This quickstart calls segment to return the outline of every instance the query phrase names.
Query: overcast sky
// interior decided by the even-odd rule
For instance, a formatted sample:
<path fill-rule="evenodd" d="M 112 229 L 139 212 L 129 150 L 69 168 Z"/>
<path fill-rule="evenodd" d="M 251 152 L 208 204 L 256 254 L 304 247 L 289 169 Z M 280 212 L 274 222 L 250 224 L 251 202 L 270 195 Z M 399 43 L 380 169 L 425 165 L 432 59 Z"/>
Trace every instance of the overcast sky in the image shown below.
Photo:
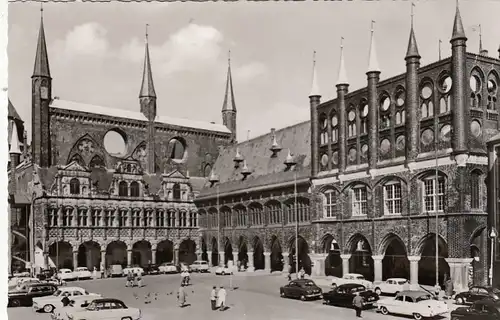
<path fill-rule="evenodd" d="M 149 23 L 149 34 L 154 82 L 158 98 L 158 114 L 220 123 L 227 66 L 227 50 L 231 50 L 234 88 L 238 113 L 238 140 L 245 140 L 250 129 L 250 137 L 266 133 L 273 127 L 278 128 L 309 119 L 308 95 L 311 87 L 312 53 L 317 50 L 318 81 L 323 101 L 334 98 L 339 61 L 340 36 L 345 38 L 346 67 L 351 91 L 365 86 L 371 19 L 376 20 L 375 33 L 382 80 L 403 72 L 410 24 L 410 1 L 326 1 L 293 3 L 289 2 L 244 2 L 231 3 L 82 3 L 44 3 L 44 18 L 54 95 L 66 100 L 139 111 L 138 97 L 142 76 L 145 24 Z M 39 3 L 9 3 L 9 97 L 31 131 L 31 79 L 39 27 L 40 7 Z M 442 57 L 449 56 L 455 0 L 415 1 L 415 31 L 423 66 L 438 60 L 438 40 L 442 39 Z M 477 52 L 479 36 L 472 26 L 482 23 L 484 47 L 498 58 L 500 19 L 500 1 L 469 1 L 460 1 L 469 52 Z"/>

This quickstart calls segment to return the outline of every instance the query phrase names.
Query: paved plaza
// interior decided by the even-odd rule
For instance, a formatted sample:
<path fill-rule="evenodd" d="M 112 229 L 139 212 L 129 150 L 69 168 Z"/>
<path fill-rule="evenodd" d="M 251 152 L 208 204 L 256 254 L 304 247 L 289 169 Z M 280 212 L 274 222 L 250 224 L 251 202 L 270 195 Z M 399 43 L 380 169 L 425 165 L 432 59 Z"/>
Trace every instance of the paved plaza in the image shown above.
<path fill-rule="evenodd" d="M 326 319 L 356 319 L 353 309 L 322 305 L 322 300 L 302 302 L 298 300 L 279 298 L 279 287 L 287 282 L 284 275 L 246 274 L 242 273 L 233 276 L 216 276 L 212 274 L 192 274 L 192 285 L 187 288 L 189 306 L 182 308 L 178 307 L 176 299 L 176 291 L 180 283 L 180 275 L 167 275 L 147 276 L 143 278 L 145 287 L 139 288 L 125 288 L 125 278 L 117 278 L 76 282 L 69 284 L 83 287 L 92 292 L 100 293 L 107 297 L 113 297 L 121 299 L 130 307 L 138 307 L 143 311 L 143 320 L 164 320 L 166 315 L 173 319 L 240 319 L 244 318 L 253 319 L 313 319 L 317 320 Z M 228 290 L 227 302 L 228 308 L 225 312 L 211 311 L 209 298 L 212 285 L 223 286 Z M 29 308 L 8 308 L 9 320 L 20 320 L 29 319 L 50 320 L 49 314 L 36 314 Z M 363 313 L 363 319 L 407 319 L 404 317 L 384 316 L 372 310 Z M 150 292 L 153 301 L 149 304 L 145 304 L 145 297 Z M 324 291 L 328 290 L 327 286 L 321 285 Z M 317 281 L 319 285 L 325 282 Z"/>

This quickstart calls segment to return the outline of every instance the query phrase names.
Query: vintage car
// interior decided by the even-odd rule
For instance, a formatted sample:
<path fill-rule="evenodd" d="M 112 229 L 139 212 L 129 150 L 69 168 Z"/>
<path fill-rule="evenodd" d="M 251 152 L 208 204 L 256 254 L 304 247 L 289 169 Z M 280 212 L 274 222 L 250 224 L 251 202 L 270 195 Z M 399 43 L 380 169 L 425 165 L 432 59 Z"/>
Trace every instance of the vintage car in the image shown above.
<path fill-rule="evenodd" d="M 290 281 L 287 285 L 280 287 L 280 296 L 284 298 L 299 298 L 303 301 L 310 299 L 321 299 L 322 295 L 322 289 L 317 286 L 312 280 L 306 279 L 299 279 Z"/>
<path fill-rule="evenodd" d="M 144 274 L 149 275 L 153 275 L 158 274 L 160 273 L 159 268 L 160 267 L 156 264 L 149 264 L 143 268 L 144 272 Z"/>
<path fill-rule="evenodd" d="M 58 271 L 57 276 L 58 279 L 66 281 L 72 281 L 77 279 L 74 273 L 69 269 L 67 269 L 63 268 Z"/>
<path fill-rule="evenodd" d="M 469 291 L 463 292 L 456 294 L 455 299 L 456 304 L 460 305 L 469 304 L 486 298 L 499 299 L 500 297 L 500 290 L 496 288 L 488 286 L 472 286 Z"/>
<path fill-rule="evenodd" d="M 364 276 L 360 274 L 354 273 L 346 273 L 342 278 L 336 277 L 335 276 L 332 280 L 332 287 L 334 288 L 340 285 L 344 284 L 353 283 L 362 285 L 366 287 L 367 288 L 371 288 L 373 283 L 367 280 L 366 280 Z"/>
<path fill-rule="evenodd" d="M 409 280 L 402 278 L 388 278 L 388 279 L 382 282 L 374 282 L 373 284 L 374 290 L 378 295 L 385 294 L 389 294 L 394 295 L 402 291 L 410 289 L 409 285 Z"/>
<path fill-rule="evenodd" d="M 379 295 L 374 292 L 370 290 L 367 290 L 365 286 L 357 284 L 345 284 L 339 286 L 332 290 L 323 294 L 323 299 L 326 304 L 338 305 L 343 306 L 352 307 L 352 303 L 354 298 L 357 292 L 364 300 L 363 305 L 367 307 L 371 306 L 379 300 Z"/>
<path fill-rule="evenodd" d="M 112 320 L 121 320 L 125 319 L 130 320 L 136 320 L 141 319 L 142 314 L 140 309 L 127 307 L 121 300 L 110 298 L 94 299 L 86 308 L 67 312 L 67 320 L 97 320 L 101 319 Z"/>
<path fill-rule="evenodd" d="M 107 270 L 108 277 L 122 277 L 124 274 L 122 265 L 116 264 L 112 264 L 114 265 L 110 265 Z"/>
<path fill-rule="evenodd" d="M 73 275 L 79 280 L 90 279 L 92 278 L 92 274 L 88 269 L 87 267 L 78 267 L 73 271 Z"/>
<path fill-rule="evenodd" d="M 428 292 L 424 291 L 416 291 L 409 290 L 407 291 L 403 291 L 398 293 L 395 298 L 390 298 L 379 300 L 377 303 L 377 308 L 383 315 L 387 315 L 390 313 L 412 316 L 416 320 L 420 320 L 423 318 L 434 317 L 440 315 L 445 314 L 449 311 L 446 302 L 437 300 Z"/>
<path fill-rule="evenodd" d="M 450 320 L 474 320 L 478 319 L 485 320 L 500 320 L 500 301 L 489 299 L 485 299 L 478 301 L 474 302 L 471 307 L 460 307 L 452 311 L 450 315 Z"/>
<path fill-rule="evenodd" d="M 144 271 L 142 267 L 136 266 L 131 266 L 133 267 L 128 267 L 123 269 L 122 274 L 125 276 L 131 272 L 132 274 L 139 275 L 143 276 L 144 275 Z"/>
<path fill-rule="evenodd" d="M 220 266 L 216 268 L 215 273 L 217 275 L 232 275 L 234 271 L 226 266 Z"/>
<path fill-rule="evenodd" d="M 159 268 L 160 273 L 165 274 L 177 273 L 178 272 L 178 268 L 171 262 L 165 262 L 160 265 Z"/>
<path fill-rule="evenodd" d="M 91 297 L 88 299 L 94 299 L 101 296 L 100 294 L 90 293 L 84 289 L 79 287 L 63 287 L 65 288 L 60 288 L 52 295 L 33 299 L 33 307 L 34 311 L 42 311 L 47 313 L 51 313 L 55 309 L 63 306 L 61 301 L 64 296 L 67 296 L 70 300 L 76 297 L 84 296 L 87 297 Z"/>
<path fill-rule="evenodd" d="M 54 310 L 51 314 L 51 320 L 68 320 L 68 313 L 73 313 L 77 311 L 80 311 L 87 307 L 96 297 L 88 298 L 91 296 L 73 296 L 71 299 L 70 304 L 66 306 L 63 306 Z"/>
<path fill-rule="evenodd" d="M 30 285 L 24 290 L 13 290 L 8 293 L 8 306 L 11 307 L 28 306 L 32 306 L 33 298 L 46 296 L 51 295 L 58 289 L 54 284 L 35 283 Z"/>
<path fill-rule="evenodd" d="M 190 269 L 194 272 L 209 272 L 209 265 L 207 261 L 197 260 L 198 261 L 194 261 L 190 266 Z"/>
<path fill-rule="evenodd" d="M 41 281 L 36 278 L 32 278 L 28 277 L 26 278 L 19 278 L 17 281 L 9 283 L 9 291 L 12 290 L 18 290 L 16 291 L 25 290 L 26 285 L 37 283 L 41 283 Z"/>

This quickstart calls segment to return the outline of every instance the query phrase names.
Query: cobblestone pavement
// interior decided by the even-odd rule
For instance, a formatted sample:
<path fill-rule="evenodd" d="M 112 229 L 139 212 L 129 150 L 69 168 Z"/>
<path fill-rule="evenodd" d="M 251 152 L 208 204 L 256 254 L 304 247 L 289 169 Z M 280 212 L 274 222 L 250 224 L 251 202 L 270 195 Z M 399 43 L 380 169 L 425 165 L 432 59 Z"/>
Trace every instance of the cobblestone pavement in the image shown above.
<path fill-rule="evenodd" d="M 353 309 L 322 305 L 322 301 L 303 301 L 279 298 L 279 287 L 287 282 L 285 275 L 249 274 L 239 273 L 233 276 L 216 276 L 212 274 L 192 274 L 192 285 L 187 288 L 189 306 L 183 308 L 177 307 L 176 292 L 180 283 L 180 274 L 147 276 L 143 277 L 144 287 L 140 288 L 125 288 L 125 278 L 119 278 L 73 282 L 68 285 L 81 286 L 89 291 L 100 293 L 107 297 L 114 297 L 122 300 L 130 307 L 139 307 L 143 313 L 143 320 L 164 320 L 166 315 L 172 319 L 240 319 L 285 319 L 289 320 L 313 318 L 317 320 L 328 319 L 356 319 Z M 226 287 L 228 293 L 227 300 L 228 309 L 223 312 L 210 310 L 209 294 L 213 285 Z M 9 320 L 39 319 L 44 320 L 50 320 L 49 314 L 35 314 L 31 308 L 8 308 Z M 405 319 L 404 317 L 386 316 L 377 313 L 373 310 L 363 312 L 363 318 L 375 320 L 393 318 Z M 149 304 L 144 303 L 145 297 L 150 292 L 153 301 Z M 319 283 L 323 290 L 329 290 L 324 284 Z"/>

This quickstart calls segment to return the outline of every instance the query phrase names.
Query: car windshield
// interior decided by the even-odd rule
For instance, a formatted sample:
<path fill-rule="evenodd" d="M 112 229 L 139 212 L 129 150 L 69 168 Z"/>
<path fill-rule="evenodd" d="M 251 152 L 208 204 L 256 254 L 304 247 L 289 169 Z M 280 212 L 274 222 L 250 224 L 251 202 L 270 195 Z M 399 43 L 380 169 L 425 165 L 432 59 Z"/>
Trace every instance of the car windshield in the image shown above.
<path fill-rule="evenodd" d="M 85 290 L 84 289 L 84 294 L 87 295 L 89 295 L 89 292 Z"/>
<path fill-rule="evenodd" d="M 500 294 L 500 290 L 496 288 L 494 288 L 493 287 L 492 292 L 496 294 Z"/>
<path fill-rule="evenodd" d="M 359 280 L 364 280 L 365 279 L 364 276 L 361 275 L 359 276 L 354 277 Z"/>
<path fill-rule="evenodd" d="M 96 307 L 95 303 L 91 302 L 86 308 L 88 310 L 92 311 L 96 309 Z"/>
<path fill-rule="evenodd" d="M 54 292 L 53 296 L 59 296 L 60 295 L 62 291 L 60 290 L 58 290 Z"/>
<path fill-rule="evenodd" d="M 416 300 L 416 302 L 424 301 L 429 300 L 430 300 L 433 298 L 429 295 L 421 295 L 423 296 L 419 296 Z"/>
<path fill-rule="evenodd" d="M 358 292 L 362 292 L 365 291 L 365 288 L 361 286 L 357 287 L 352 288 L 351 292 L 354 293 Z"/>
<path fill-rule="evenodd" d="M 311 281 L 307 281 L 303 283 L 304 288 L 305 287 L 308 287 L 315 286 L 315 283 Z"/>

